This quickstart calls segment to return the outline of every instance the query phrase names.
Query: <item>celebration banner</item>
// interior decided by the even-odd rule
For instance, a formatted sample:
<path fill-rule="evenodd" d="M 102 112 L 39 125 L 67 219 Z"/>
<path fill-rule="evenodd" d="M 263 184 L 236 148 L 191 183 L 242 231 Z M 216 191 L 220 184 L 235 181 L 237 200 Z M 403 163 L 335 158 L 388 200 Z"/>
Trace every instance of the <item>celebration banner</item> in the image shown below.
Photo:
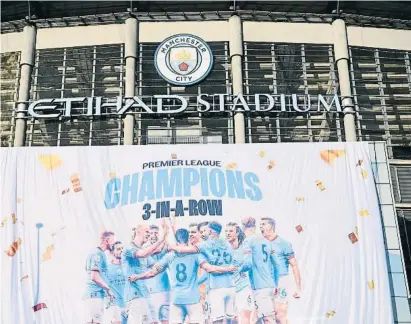
<path fill-rule="evenodd" d="M 224 145 L 193 145 L 1 148 L 1 324 L 143 323 L 357 323 L 393 324 L 390 293 L 380 214 L 367 143 L 294 143 L 288 144 Z"/>

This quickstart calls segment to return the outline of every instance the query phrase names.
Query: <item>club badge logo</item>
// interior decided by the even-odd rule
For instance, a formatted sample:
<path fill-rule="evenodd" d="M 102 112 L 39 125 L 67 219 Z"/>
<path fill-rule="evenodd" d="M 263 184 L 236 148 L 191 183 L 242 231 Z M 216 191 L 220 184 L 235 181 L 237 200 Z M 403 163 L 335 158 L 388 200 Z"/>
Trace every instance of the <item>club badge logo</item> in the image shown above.
<path fill-rule="evenodd" d="M 192 85 L 201 81 L 210 73 L 213 63 L 213 57 L 211 49 L 205 41 L 198 37 L 190 34 L 178 34 L 168 38 L 161 43 L 157 49 L 155 55 L 155 67 L 160 76 L 168 82 L 175 85 L 185 86 Z"/>

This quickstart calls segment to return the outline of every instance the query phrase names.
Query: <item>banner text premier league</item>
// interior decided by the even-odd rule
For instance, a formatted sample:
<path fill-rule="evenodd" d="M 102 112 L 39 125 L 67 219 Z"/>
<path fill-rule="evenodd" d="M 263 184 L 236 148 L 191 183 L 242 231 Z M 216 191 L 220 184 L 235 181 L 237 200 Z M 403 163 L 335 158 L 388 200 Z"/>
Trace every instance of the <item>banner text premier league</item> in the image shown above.
<path fill-rule="evenodd" d="M 174 160 L 156 161 L 143 163 L 142 170 L 138 172 L 110 179 L 106 186 L 105 193 L 105 208 L 111 209 L 121 206 L 144 202 L 142 218 L 146 221 L 152 217 L 160 218 L 173 216 L 177 217 L 186 216 L 223 216 L 223 200 L 214 198 L 248 199 L 252 201 L 261 201 L 262 193 L 258 185 L 260 181 L 256 173 L 239 170 L 224 169 L 221 161 L 213 160 Z M 199 196 L 203 199 L 190 199 L 194 196 Z M 175 200 L 162 200 L 167 199 L 186 198 Z"/>

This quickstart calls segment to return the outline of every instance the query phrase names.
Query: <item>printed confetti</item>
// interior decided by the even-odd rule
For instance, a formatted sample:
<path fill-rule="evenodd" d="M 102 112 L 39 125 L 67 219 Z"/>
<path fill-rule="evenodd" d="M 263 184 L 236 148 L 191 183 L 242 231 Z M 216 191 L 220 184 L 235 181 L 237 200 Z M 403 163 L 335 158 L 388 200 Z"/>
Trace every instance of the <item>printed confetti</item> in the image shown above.
<path fill-rule="evenodd" d="M 363 179 L 367 179 L 368 177 L 368 172 L 364 169 L 361 170 L 361 174 L 363 178 Z"/>
<path fill-rule="evenodd" d="M 18 240 L 14 242 L 10 245 L 8 250 L 4 251 L 8 256 L 13 257 L 17 252 L 19 247 L 22 243 L 22 239 L 20 237 Z"/>
<path fill-rule="evenodd" d="M 316 180 L 315 183 L 320 190 L 323 191 L 326 189 L 324 185 L 321 180 Z"/>
<path fill-rule="evenodd" d="M 271 160 L 269 162 L 268 168 L 267 166 L 268 170 L 269 170 L 273 168 L 274 168 L 275 164 L 275 161 Z"/>
<path fill-rule="evenodd" d="M 359 213 L 360 216 L 369 216 L 369 211 L 364 209 L 365 210 L 360 210 Z"/>
<path fill-rule="evenodd" d="M 363 162 L 363 160 L 358 160 L 357 164 L 355 165 L 357 166 L 361 166 Z"/>
<path fill-rule="evenodd" d="M 82 191 L 82 188 L 80 182 L 79 175 L 76 173 L 71 176 L 72 187 L 74 192 L 76 193 Z"/>
<path fill-rule="evenodd" d="M 42 262 L 44 262 L 50 260 L 52 257 L 51 253 L 54 249 L 54 244 L 53 244 L 49 246 L 48 246 L 45 253 L 44 252 Z"/>
<path fill-rule="evenodd" d="M 234 163 L 231 163 L 227 165 L 227 169 L 236 169 L 237 168 L 237 164 L 233 162 Z"/>
<path fill-rule="evenodd" d="M 63 163 L 63 162 L 59 155 L 40 155 L 39 158 L 41 163 L 47 170 L 51 170 L 56 168 L 62 165 Z"/>
<path fill-rule="evenodd" d="M 298 233 L 302 232 L 303 230 L 302 226 L 300 225 L 298 225 L 295 227 Z"/>
<path fill-rule="evenodd" d="M 5 216 L 1 222 L 1 227 L 4 227 L 6 224 L 8 220 L 8 219 L 7 215 L 6 218 Z"/>
<path fill-rule="evenodd" d="M 328 318 L 332 317 L 337 313 L 333 310 L 331 311 L 327 313 L 326 314 L 327 319 Z"/>
<path fill-rule="evenodd" d="M 47 305 L 44 303 L 41 303 L 37 304 L 34 306 L 33 307 L 34 312 L 36 312 L 42 309 L 47 308 Z"/>
<path fill-rule="evenodd" d="M 11 216 L 12 216 L 12 223 L 15 224 L 16 224 L 17 220 L 17 218 L 14 212 Z"/>
<path fill-rule="evenodd" d="M 350 233 L 348 236 L 352 243 L 352 244 L 356 244 L 354 243 L 358 242 L 358 239 L 356 235 L 354 234 L 356 233 Z"/>
<path fill-rule="evenodd" d="M 374 282 L 372 279 L 371 281 L 368 281 L 368 284 L 367 282 L 369 289 L 374 290 L 375 287 Z"/>
<path fill-rule="evenodd" d="M 62 195 L 66 194 L 70 192 L 70 188 L 66 189 L 61 192 Z"/>
<path fill-rule="evenodd" d="M 19 280 L 22 281 L 29 278 L 29 275 L 26 275 L 24 276 Z"/>
<path fill-rule="evenodd" d="M 173 153 L 171 155 L 172 160 L 173 159 L 177 159 L 177 154 Z"/>
<path fill-rule="evenodd" d="M 303 201 L 306 199 L 303 197 L 296 197 L 296 201 Z"/>
<path fill-rule="evenodd" d="M 18 205 L 19 204 L 23 201 L 22 200 L 19 196 L 16 201 Z"/>
<path fill-rule="evenodd" d="M 325 150 L 320 152 L 320 156 L 323 161 L 332 166 L 336 159 L 345 155 L 345 150 Z"/>

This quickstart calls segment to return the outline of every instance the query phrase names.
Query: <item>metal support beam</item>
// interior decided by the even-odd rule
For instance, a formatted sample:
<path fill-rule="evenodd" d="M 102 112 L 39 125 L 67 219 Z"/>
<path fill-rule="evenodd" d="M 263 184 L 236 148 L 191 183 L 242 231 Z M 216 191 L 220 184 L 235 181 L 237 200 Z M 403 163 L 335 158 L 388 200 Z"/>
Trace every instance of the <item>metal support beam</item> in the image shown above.
<path fill-rule="evenodd" d="M 240 17 L 234 14 L 229 20 L 229 32 L 230 30 L 229 39 L 230 56 L 231 66 L 232 81 L 233 91 L 233 95 L 243 94 L 243 79 L 242 70 L 243 48 L 243 40 L 242 23 Z M 235 143 L 245 143 L 245 120 L 243 112 L 234 112 L 234 127 Z"/>
<path fill-rule="evenodd" d="M 34 64 L 36 44 L 36 27 L 30 24 L 25 26 L 23 30 L 24 37 L 23 48 L 21 49 L 20 72 L 20 79 L 18 92 L 16 122 L 15 130 L 14 147 L 25 146 L 26 128 L 26 115 L 28 102 L 30 98 L 31 76 L 33 70 Z"/>
<path fill-rule="evenodd" d="M 125 62 L 126 66 L 125 73 L 125 97 L 131 97 L 135 96 L 135 74 L 137 59 L 138 20 L 134 16 L 130 16 L 125 22 Z M 134 138 L 135 116 L 132 114 L 126 114 L 124 121 L 124 145 L 134 145 Z"/>
<path fill-rule="evenodd" d="M 345 140 L 352 142 L 357 141 L 355 122 L 355 112 L 351 90 L 349 64 L 349 56 L 347 34 L 345 21 L 339 17 L 333 21 L 332 25 L 334 37 L 334 51 L 335 61 L 337 65 L 339 79 L 340 93 L 342 100 L 342 104 L 344 115 Z"/>

